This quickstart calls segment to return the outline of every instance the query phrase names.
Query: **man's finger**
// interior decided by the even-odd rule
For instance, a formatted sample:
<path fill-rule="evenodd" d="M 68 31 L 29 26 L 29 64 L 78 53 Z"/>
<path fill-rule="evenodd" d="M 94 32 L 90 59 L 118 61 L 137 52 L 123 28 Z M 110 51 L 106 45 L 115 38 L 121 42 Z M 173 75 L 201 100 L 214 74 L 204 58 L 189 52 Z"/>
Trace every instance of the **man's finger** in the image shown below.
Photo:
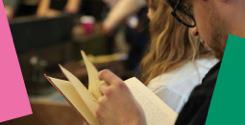
<path fill-rule="evenodd" d="M 106 83 L 102 83 L 100 87 L 99 88 L 99 89 L 102 94 L 103 95 L 104 95 L 108 88 L 108 84 Z"/>
<path fill-rule="evenodd" d="M 109 70 L 103 70 L 99 73 L 99 77 L 101 81 L 102 80 L 109 84 L 109 85 L 122 84 L 123 84 L 123 81 L 117 76 Z"/>

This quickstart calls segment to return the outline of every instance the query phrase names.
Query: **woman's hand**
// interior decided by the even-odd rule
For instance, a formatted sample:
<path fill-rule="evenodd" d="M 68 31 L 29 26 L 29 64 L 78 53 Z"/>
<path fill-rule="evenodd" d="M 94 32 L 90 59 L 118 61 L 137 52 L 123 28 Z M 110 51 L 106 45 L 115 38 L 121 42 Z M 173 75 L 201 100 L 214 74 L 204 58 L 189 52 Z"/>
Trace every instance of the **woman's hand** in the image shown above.
<path fill-rule="evenodd" d="M 95 113 L 96 117 L 98 118 L 102 125 L 146 125 L 144 114 L 141 108 L 135 100 L 130 91 L 123 81 L 114 74 L 108 70 L 104 70 L 100 72 L 99 77 L 102 80 L 106 82 L 106 84 L 102 85 L 100 89 L 103 95 L 99 100 L 99 105 Z"/>

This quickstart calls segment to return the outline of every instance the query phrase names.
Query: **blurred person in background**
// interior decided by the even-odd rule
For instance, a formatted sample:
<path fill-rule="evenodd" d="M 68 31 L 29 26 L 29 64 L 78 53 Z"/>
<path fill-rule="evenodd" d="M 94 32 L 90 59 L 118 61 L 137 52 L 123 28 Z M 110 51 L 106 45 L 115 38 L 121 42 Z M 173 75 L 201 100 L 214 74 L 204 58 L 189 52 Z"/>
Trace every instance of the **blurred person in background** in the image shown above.
<path fill-rule="evenodd" d="M 147 11 L 146 4 L 145 0 L 104 0 L 104 1 L 111 9 L 111 10 L 105 20 L 103 21 L 102 26 L 102 31 L 106 34 L 112 34 L 113 38 L 113 34 L 120 24 L 124 23 L 125 24 L 125 34 L 126 40 L 129 46 L 129 54 L 128 59 L 125 66 L 126 66 L 127 70 L 132 71 L 136 73 L 139 73 L 138 66 L 141 59 L 146 49 L 146 46 L 149 40 L 148 31 L 148 26 Z M 112 44 L 111 48 L 113 48 L 113 42 L 111 42 Z M 113 41 L 111 37 L 109 41 Z"/>
<path fill-rule="evenodd" d="M 37 8 L 39 4 L 40 0 L 19 0 L 18 10 L 17 8 L 16 12 L 16 16 L 23 16 L 36 15 Z"/>
<path fill-rule="evenodd" d="M 62 12 L 70 14 L 75 14 L 79 12 L 81 12 L 81 0 L 5 0 L 3 1 L 5 6 L 6 12 L 9 18 L 17 17 L 22 16 L 36 15 L 39 16 L 55 16 L 61 14 Z"/>
<path fill-rule="evenodd" d="M 126 20 L 131 16 L 137 13 L 141 9 L 146 6 L 145 0 L 103 0 L 111 9 L 111 10 L 104 21 L 103 22 L 103 28 L 104 32 L 108 33 L 114 31 L 118 26 L 120 24 Z"/>
<path fill-rule="evenodd" d="M 62 13 L 72 14 L 85 15 L 92 16 L 96 18 L 96 20 L 101 20 L 104 10 L 104 6 L 105 6 L 101 0 L 39 0 L 39 4 L 37 10 L 37 15 L 40 16 L 54 16 L 58 15 Z"/>
<path fill-rule="evenodd" d="M 11 19 L 15 17 L 24 16 L 36 15 L 35 14 L 37 9 L 38 3 L 39 5 L 39 0 L 3 0 L 7 14 L 7 16 Z"/>
<path fill-rule="evenodd" d="M 40 3 L 42 3 L 46 0 L 5 0 L 3 1 L 5 6 L 5 7 L 8 17 L 12 19 L 14 17 L 25 16 L 34 15 L 36 14 L 38 9 L 37 9 Z"/>
<path fill-rule="evenodd" d="M 5 8 L 6 13 L 8 18 L 11 19 L 14 17 L 15 13 L 19 3 L 18 4 L 19 0 L 3 0 L 3 1 Z"/>
<path fill-rule="evenodd" d="M 70 14 L 75 14 L 79 12 L 80 10 L 81 4 L 81 0 L 40 0 L 40 1 L 37 11 L 37 16 L 46 16 L 51 17 L 56 16 L 62 13 L 62 12 Z"/>
<path fill-rule="evenodd" d="M 198 38 L 191 35 L 192 30 L 176 21 L 171 14 L 171 8 L 162 0 L 147 0 L 148 6 L 148 16 L 150 20 L 150 26 L 151 42 L 147 52 L 143 59 L 141 63 L 142 73 L 142 79 L 144 83 L 170 107 L 176 112 L 179 113 L 182 108 L 187 101 L 191 92 L 196 86 L 200 84 L 205 76 L 208 72 L 218 61 L 214 56 L 214 54 L 207 50 Z"/>

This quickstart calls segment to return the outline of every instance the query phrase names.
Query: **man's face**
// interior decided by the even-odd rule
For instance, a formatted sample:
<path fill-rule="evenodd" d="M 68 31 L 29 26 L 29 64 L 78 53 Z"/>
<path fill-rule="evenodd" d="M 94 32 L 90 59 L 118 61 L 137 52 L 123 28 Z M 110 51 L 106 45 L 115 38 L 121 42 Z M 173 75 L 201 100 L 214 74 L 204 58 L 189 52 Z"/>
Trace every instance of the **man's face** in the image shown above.
<path fill-rule="evenodd" d="M 207 43 L 204 43 L 216 53 L 216 56 L 220 58 L 222 55 L 225 44 L 225 39 L 226 41 L 227 37 L 228 34 L 224 24 L 225 24 L 221 17 L 223 17 L 215 10 L 217 9 L 214 0 L 193 0 L 192 4 L 194 17 L 196 21 L 197 29 L 201 38 Z"/>

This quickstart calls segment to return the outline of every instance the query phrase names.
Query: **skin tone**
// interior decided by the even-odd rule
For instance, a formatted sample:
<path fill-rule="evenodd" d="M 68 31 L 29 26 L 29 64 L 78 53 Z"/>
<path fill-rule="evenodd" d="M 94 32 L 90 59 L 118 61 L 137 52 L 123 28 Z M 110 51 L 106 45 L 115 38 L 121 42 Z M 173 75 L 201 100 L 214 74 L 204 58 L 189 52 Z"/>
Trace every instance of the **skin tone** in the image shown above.
<path fill-rule="evenodd" d="M 110 35 L 110 33 L 114 33 L 113 32 L 118 25 L 124 21 L 130 16 L 136 12 L 140 9 L 145 6 L 145 0 L 103 0 L 109 4 L 109 6 L 114 6 L 111 9 L 111 10 L 106 19 L 103 21 L 102 26 L 102 31 L 105 35 L 106 34 Z M 127 8 L 126 10 L 124 9 Z M 121 11 L 124 10 L 126 11 Z M 108 3 L 109 2 L 111 3 Z"/>
<path fill-rule="evenodd" d="M 197 1 L 193 1 L 193 10 L 196 22 L 197 22 L 197 27 L 196 31 L 197 33 L 196 35 L 199 35 L 205 42 L 206 40 L 206 45 L 210 48 L 215 48 L 211 45 L 217 41 L 225 41 L 225 39 L 227 39 L 226 31 L 227 31 L 226 27 L 228 26 L 224 25 L 219 25 L 219 23 L 222 24 L 224 24 L 223 20 L 221 20 L 217 13 L 218 13 L 217 11 L 212 8 L 217 8 L 216 3 L 213 1 L 199 0 Z M 224 42 L 221 43 L 223 44 L 219 44 L 219 46 L 221 45 L 223 49 L 225 46 Z M 194 35 L 196 34 L 192 34 Z"/>
<path fill-rule="evenodd" d="M 147 16 L 149 20 L 152 20 L 153 11 L 150 7 L 148 10 Z"/>
<path fill-rule="evenodd" d="M 49 17 L 53 17 L 58 15 L 62 12 L 60 12 L 56 10 L 50 9 L 50 6 L 51 0 L 41 0 L 38 7 L 37 12 L 37 16 L 44 17 L 42 16 L 46 17 L 44 16 Z M 78 12 L 80 6 L 79 6 L 80 4 L 80 0 L 68 0 L 68 1 L 64 9 L 64 12 L 68 13 L 73 14 Z"/>
<path fill-rule="evenodd" d="M 14 11 L 12 7 L 6 6 L 5 8 L 6 14 L 9 19 L 12 19 L 14 16 Z"/>
<path fill-rule="evenodd" d="M 225 47 L 225 41 L 229 32 L 233 34 L 238 35 L 241 37 L 245 37 L 245 11 L 245 7 L 244 0 L 193 0 L 193 10 L 195 19 L 197 23 L 197 28 L 192 31 L 193 35 L 199 35 L 203 39 L 210 48 L 212 48 L 212 43 L 216 42 L 220 46 Z M 100 104 L 98 108 L 96 114 L 102 125 L 146 125 L 144 116 L 141 110 L 141 107 L 136 103 L 129 90 L 120 78 L 108 70 L 105 70 L 100 72 L 99 76 L 101 80 L 103 80 L 108 84 L 101 86 L 101 91 L 103 94 L 99 102 Z M 232 21 L 230 20 L 232 16 Z"/>
<path fill-rule="evenodd" d="M 135 100 L 134 98 L 127 87 L 122 80 L 110 71 L 108 70 L 104 70 L 99 73 L 99 78 L 107 83 L 101 86 L 100 90 L 103 95 L 103 97 L 99 98 L 99 107 L 98 107 L 96 112 L 95 113 L 96 116 L 100 121 L 102 125 L 145 125 L 146 123 L 144 116 L 144 114 L 141 108 Z M 117 108 L 119 107 L 124 107 L 122 108 Z M 121 95 L 123 92 L 123 96 Z"/>
<path fill-rule="evenodd" d="M 217 0 L 213 1 L 209 0 L 194 0 L 193 3 L 193 10 L 194 14 L 197 24 L 197 34 L 205 41 L 207 45 L 212 47 L 212 44 L 218 41 L 220 41 L 220 45 L 224 48 L 225 48 L 225 42 L 229 33 L 240 36 L 241 37 L 245 37 L 244 32 L 245 27 L 244 24 L 245 16 L 244 11 L 245 13 L 245 10 L 244 5 L 245 5 L 243 0 Z"/>

